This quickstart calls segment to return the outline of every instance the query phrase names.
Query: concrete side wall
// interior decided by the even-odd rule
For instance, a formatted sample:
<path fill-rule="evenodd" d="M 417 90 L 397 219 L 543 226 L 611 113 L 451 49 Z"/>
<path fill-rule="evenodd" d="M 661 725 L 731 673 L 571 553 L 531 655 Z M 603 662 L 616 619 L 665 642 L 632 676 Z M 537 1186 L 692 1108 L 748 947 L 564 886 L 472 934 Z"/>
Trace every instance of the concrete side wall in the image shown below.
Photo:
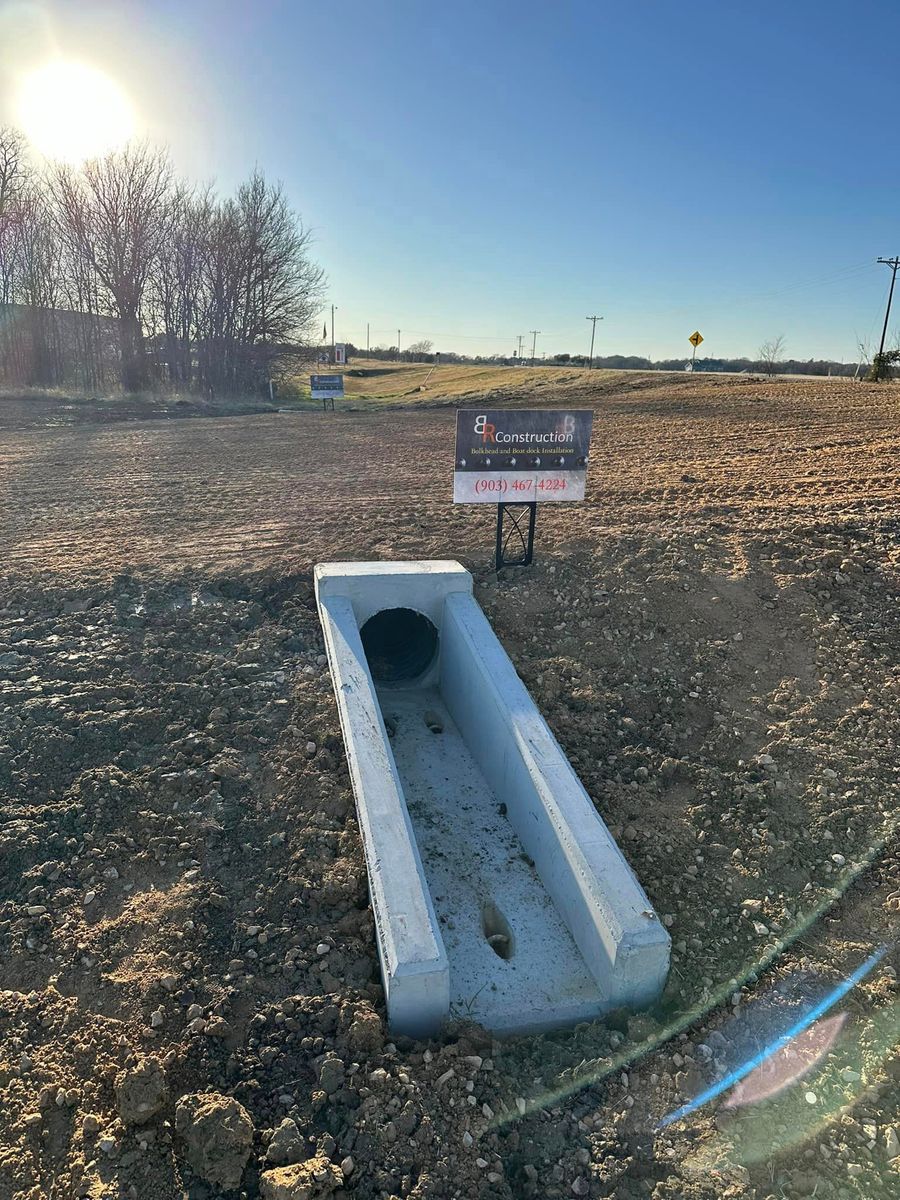
<path fill-rule="evenodd" d="M 599 986 L 609 998 L 609 1007 L 640 1007 L 655 1001 L 663 988 L 668 971 L 670 940 L 637 880 L 517 674 L 477 602 L 470 595 L 452 594 L 446 598 L 442 626 L 441 693 L 475 760 L 499 799 L 506 803 L 508 816 Z"/>
<path fill-rule="evenodd" d="M 319 607 L 366 858 L 378 944 L 391 1028 L 396 1032 L 420 1038 L 434 1033 L 449 1014 L 449 973 L 448 962 L 373 683 L 366 664 L 353 605 L 347 596 L 324 597 L 319 591 Z"/>

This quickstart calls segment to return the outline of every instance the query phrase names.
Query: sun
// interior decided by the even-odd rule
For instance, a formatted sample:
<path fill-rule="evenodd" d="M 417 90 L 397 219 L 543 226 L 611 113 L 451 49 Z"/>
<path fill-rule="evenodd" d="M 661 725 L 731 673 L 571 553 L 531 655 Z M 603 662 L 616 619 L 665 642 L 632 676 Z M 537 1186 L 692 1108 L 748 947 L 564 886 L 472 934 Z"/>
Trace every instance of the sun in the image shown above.
<path fill-rule="evenodd" d="M 134 134 L 135 114 L 128 96 L 111 78 L 96 68 L 69 60 L 54 60 L 34 70 L 24 77 L 18 96 L 18 124 L 34 148 L 47 157 L 76 163 L 102 155 L 123 145 Z"/>

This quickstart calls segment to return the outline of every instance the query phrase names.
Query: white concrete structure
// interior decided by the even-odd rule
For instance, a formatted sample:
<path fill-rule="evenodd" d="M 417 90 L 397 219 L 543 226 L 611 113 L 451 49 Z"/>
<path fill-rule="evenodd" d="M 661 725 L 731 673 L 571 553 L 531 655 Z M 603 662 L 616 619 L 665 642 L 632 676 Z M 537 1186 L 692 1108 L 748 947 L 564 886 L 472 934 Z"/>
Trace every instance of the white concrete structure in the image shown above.
<path fill-rule="evenodd" d="M 449 1017 L 469 1017 L 500 1034 L 537 1031 L 591 1019 L 613 1008 L 646 1006 L 660 994 L 668 971 L 670 939 L 473 597 L 471 576 L 458 562 L 320 564 L 316 569 L 316 591 L 363 838 L 391 1029 L 398 1033 L 427 1036 Z"/>

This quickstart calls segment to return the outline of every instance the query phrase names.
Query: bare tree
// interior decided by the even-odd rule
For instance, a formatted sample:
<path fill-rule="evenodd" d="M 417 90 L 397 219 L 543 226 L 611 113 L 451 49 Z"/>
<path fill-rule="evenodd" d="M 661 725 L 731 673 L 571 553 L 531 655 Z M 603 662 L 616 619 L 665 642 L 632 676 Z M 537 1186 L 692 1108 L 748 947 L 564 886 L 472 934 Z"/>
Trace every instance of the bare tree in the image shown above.
<path fill-rule="evenodd" d="M 24 155 L 25 149 L 24 138 L 15 130 L 8 127 L 0 127 L 0 231 L 9 216 L 10 209 L 17 193 L 25 181 Z"/>
<path fill-rule="evenodd" d="M 433 342 L 428 339 L 423 339 L 409 345 L 404 353 L 404 357 L 411 361 L 424 361 L 430 357 L 433 349 Z"/>
<path fill-rule="evenodd" d="M 853 378 L 857 379 L 865 367 L 868 367 L 871 361 L 871 346 L 870 339 L 857 337 L 857 341 L 858 363 Z"/>
<path fill-rule="evenodd" d="M 200 334 L 202 371 L 206 387 L 231 391 L 258 387 L 270 375 L 272 363 L 286 347 L 309 335 L 323 298 L 324 274 L 309 256 L 310 234 L 290 208 L 279 185 L 272 185 L 257 171 L 239 190 L 236 199 L 220 204 L 210 223 L 206 270 L 206 310 Z"/>
<path fill-rule="evenodd" d="M 0 304 L 11 303 L 13 263 L 13 233 L 17 220 L 17 199 L 25 183 L 24 154 L 24 141 L 17 131 L 7 127 L 0 127 Z"/>
<path fill-rule="evenodd" d="M 0 303 L 13 307 L 0 323 L 0 374 L 9 381 L 55 383 L 77 379 L 87 386 L 100 388 L 115 374 L 127 390 L 139 389 L 153 376 L 177 387 L 235 391 L 258 387 L 272 377 L 277 362 L 300 354 L 322 304 L 324 275 L 310 255 L 311 235 L 289 205 L 283 191 L 256 170 L 231 199 L 217 200 L 210 187 L 197 189 L 174 178 L 166 153 L 141 144 L 76 168 L 55 163 L 42 178 L 31 178 L 23 167 L 24 142 L 10 130 L 0 129 Z"/>
<path fill-rule="evenodd" d="M 121 381 L 126 390 L 137 390 L 146 383 L 147 373 L 143 342 L 142 307 L 150 273 L 169 233 L 170 198 L 173 184 L 168 155 L 143 143 L 86 163 L 80 172 L 61 164 L 51 171 L 49 183 L 58 222 L 77 251 L 86 259 L 98 278 L 108 309 L 119 321 L 121 353 Z"/>
<path fill-rule="evenodd" d="M 776 366 L 783 360 L 786 341 L 784 334 L 780 334 L 775 337 L 763 343 L 759 350 L 759 359 L 762 367 L 770 374 L 774 373 Z"/>
<path fill-rule="evenodd" d="M 194 348 L 200 327 L 210 225 L 215 207 L 210 186 L 199 192 L 180 184 L 172 194 L 169 221 L 170 236 L 154 263 L 150 278 L 149 299 L 145 314 L 145 323 L 157 346 L 157 365 L 159 373 L 178 386 L 189 388 L 194 384 Z"/>

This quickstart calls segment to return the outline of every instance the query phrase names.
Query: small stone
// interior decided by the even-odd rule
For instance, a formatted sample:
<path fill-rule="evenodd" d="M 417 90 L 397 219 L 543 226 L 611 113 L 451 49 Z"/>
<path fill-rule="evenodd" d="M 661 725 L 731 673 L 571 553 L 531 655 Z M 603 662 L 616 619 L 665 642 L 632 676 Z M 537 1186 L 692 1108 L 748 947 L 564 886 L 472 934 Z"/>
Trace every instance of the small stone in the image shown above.
<path fill-rule="evenodd" d="M 331 948 L 329 944 L 322 942 L 317 945 L 316 950 L 317 955 L 322 956 L 328 954 Z"/>
<path fill-rule="evenodd" d="M 232 1032 L 230 1024 L 221 1016 L 217 1016 L 210 1019 L 206 1024 L 205 1032 L 208 1036 L 222 1038 L 228 1037 Z"/>
<path fill-rule="evenodd" d="M 301 1161 L 305 1153 L 305 1143 L 296 1122 L 287 1116 L 281 1122 L 276 1129 L 268 1145 L 265 1156 L 266 1162 L 276 1166 L 292 1164 Z"/>
<path fill-rule="evenodd" d="M 154 1058 L 144 1058 L 134 1067 L 120 1072 L 115 1079 L 114 1087 L 120 1116 L 125 1124 L 142 1124 L 149 1121 L 163 1109 L 168 1099 L 168 1092 L 165 1073 L 160 1062 Z"/>
<path fill-rule="evenodd" d="M 340 1167 L 343 1175 L 346 1179 L 352 1174 L 355 1166 L 352 1156 L 348 1155 L 341 1162 Z"/>
<path fill-rule="evenodd" d="M 307 756 L 311 757 L 315 755 L 316 751 L 316 743 L 313 741 L 307 741 L 305 749 Z"/>
<path fill-rule="evenodd" d="M 525 1099 L 522 1097 L 518 1097 L 515 1101 L 517 1109 L 520 1115 L 524 1116 L 527 1109 L 527 1105 Z"/>
<path fill-rule="evenodd" d="M 578 1177 L 572 1182 L 571 1189 L 574 1195 L 579 1196 L 588 1196 L 590 1193 L 590 1184 L 589 1180 L 583 1177 Z"/>
<path fill-rule="evenodd" d="M 99 1139 L 98 1146 L 99 1150 L 106 1155 L 111 1156 L 115 1154 L 118 1147 L 115 1137 L 110 1135 L 106 1135 Z"/>
<path fill-rule="evenodd" d="M 113 881 L 119 878 L 119 872 L 115 866 L 110 866 L 102 871 L 103 878 L 109 881 Z"/>
<path fill-rule="evenodd" d="M 804 1097 L 807 1103 L 814 1106 L 817 1102 L 817 1096 L 814 1092 L 810 1091 L 806 1091 Z"/>
<path fill-rule="evenodd" d="M 40 905 L 33 905 L 27 907 L 26 911 L 28 916 L 35 917 L 46 914 L 47 910 L 46 906 Z"/>
<path fill-rule="evenodd" d="M 173 992 L 177 986 L 177 979 L 175 975 L 171 973 L 165 973 L 160 978 L 160 985 L 168 992 Z"/>
<path fill-rule="evenodd" d="M 150 1022 L 151 1028 L 158 1028 L 162 1026 L 164 1022 L 164 1013 L 161 1007 L 151 1013 Z"/>
<path fill-rule="evenodd" d="M 840 1073 L 842 1081 L 849 1083 L 857 1082 L 861 1080 L 861 1073 L 849 1067 L 845 1067 Z"/>
<path fill-rule="evenodd" d="M 845 856 L 839 853 L 835 853 L 831 855 L 831 861 L 836 865 L 840 867 L 845 865 L 846 861 Z"/>
<path fill-rule="evenodd" d="M 900 1158 L 900 1137 L 895 1127 L 890 1126 L 885 1129 L 885 1138 L 886 1156 L 889 1161 Z"/>
<path fill-rule="evenodd" d="M 260 1194 L 264 1200 L 321 1200 L 340 1188 L 344 1178 L 341 1169 L 323 1154 L 290 1166 L 284 1166 L 265 1171 L 260 1177 Z"/>
<path fill-rule="evenodd" d="M 42 1123 L 42 1115 L 38 1112 L 27 1113 L 24 1119 L 26 1126 L 32 1128 L 38 1126 Z"/>
<path fill-rule="evenodd" d="M 85 893 L 83 902 L 85 906 L 90 905 L 95 900 L 96 896 L 96 891 L 90 890 Z"/>
<path fill-rule="evenodd" d="M 82 1123 L 82 1132 L 84 1136 L 92 1136 L 96 1134 L 101 1127 L 101 1123 L 100 1119 L 97 1115 L 88 1113 L 84 1117 Z"/>

